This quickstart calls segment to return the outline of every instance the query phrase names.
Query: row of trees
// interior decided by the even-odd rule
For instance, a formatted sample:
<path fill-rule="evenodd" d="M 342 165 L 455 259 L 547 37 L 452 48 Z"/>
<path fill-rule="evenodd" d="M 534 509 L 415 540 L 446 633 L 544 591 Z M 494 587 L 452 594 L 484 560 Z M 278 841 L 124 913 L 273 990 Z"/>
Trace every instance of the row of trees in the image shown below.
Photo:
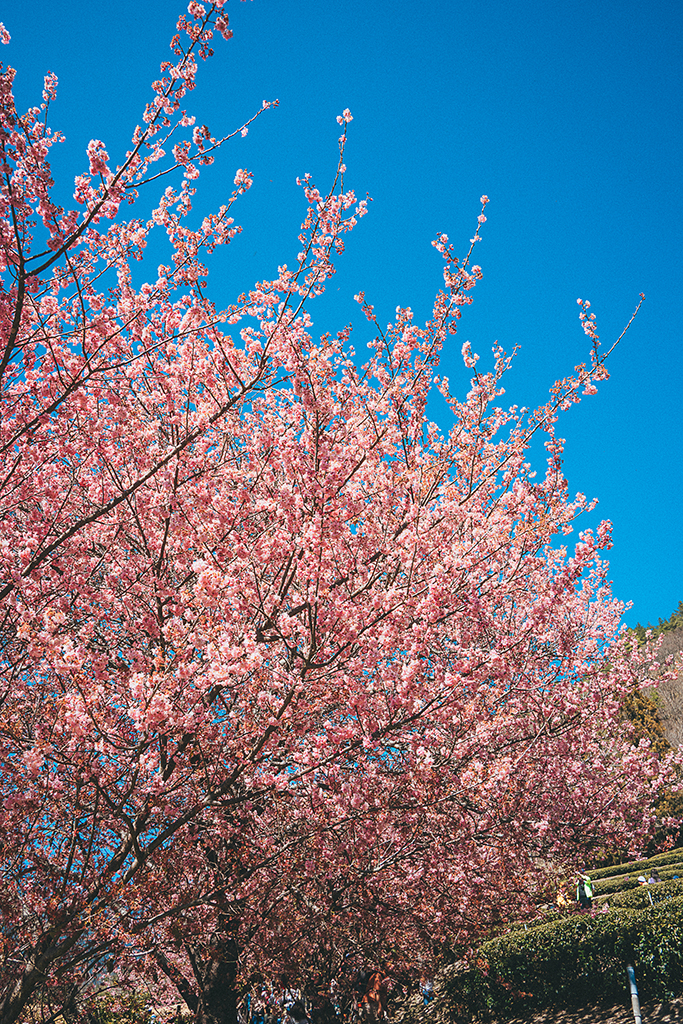
<path fill-rule="evenodd" d="M 334 256 L 367 208 L 342 183 L 349 111 L 342 113 L 337 173 L 329 193 L 302 179 L 306 207 L 297 262 L 220 309 L 207 297 L 207 254 L 236 237 L 233 208 L 252 180 L 240 169 L 224 206 L 201 219 L 192 214 L 198 174 L 222 142 L 182 107 L 216 35 L 230 36 L 222 1 L 190 4 L 127 153 L 115 164 L 99 139 L 89 143 L 87 168 L 76 178 L 73 210 L 55 202 L 48 155 L 59 137 L 47 123 L 57 79 L 48 74 L 42 103 L 20 115 L 14 107 L 11 68 L 0 78 L 0 309 L 2 416 L 0 427 L 1 614 L 0 825 L 0 1022 L 10 1024 L 39 999 L 49 1008 L 111 969 L 119 979 L 167 980 L 202 1022 L 231 1020 L 238 981 L 255 971 L 329 979 L 345 952 L 371 959 L 384 951 L 417 965 L 439 944 L 460 948 L 498 917 L 520 912 L 536 888 L 540 864 L 571 863 L 590 851 L 641 846 L 653 827 L 644 806 L 669 769 L 645 743 L 635 748 L 619 724 L 619 707 L 637 672 L 636 652 L 616 639 L 622 607 L 611 597 L 600 552 L 610 546 L 609 523 L 581 534 L 571 552 L 550 542 L 569 533 L 587 502 L 568 496 L 556 416 L 607 376 L 592 314 L 580 306 L 591 359 L 552 387 L 548 402 L 530 415 L 499 406 L 510 358 L 497 348 L 491 371 L 481 372 L 467 343 L 462 354 L 473 383 L 461 400 L 438 375 L 439 350 L 452 339 L 481 271 L 441 236 L 434 241 L 444 278 L 429 321 L 418 325 L 408 307 L 384 330 L 361 294 L 372 355 L 362 366 L 350 347 L 350 328 L 315 338 L 307 307 L 334 272 Z M 137 288 L 147 239 L 166 235 L 169 259 Z M 426 419 L 427 401 L 438 388 L 453 414 L 445 434 Z M 536 434 L 544 434 L 548 465 L 539 480 L 530 470 L 527 451 Z M 161 170 L 174 182 L 151 202 Z"/>

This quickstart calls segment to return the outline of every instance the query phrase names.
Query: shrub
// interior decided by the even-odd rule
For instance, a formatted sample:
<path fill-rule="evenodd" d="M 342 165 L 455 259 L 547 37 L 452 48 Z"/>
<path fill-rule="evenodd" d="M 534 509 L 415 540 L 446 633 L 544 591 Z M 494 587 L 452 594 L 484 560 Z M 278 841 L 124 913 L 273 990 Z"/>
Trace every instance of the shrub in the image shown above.
<path fill-rule="evenodd" d="M 641 871 L 636 871 L 627 876 L 595 881 L 593 885 L 594 896 L 602 896 L 606 894 L 616 893 L 638 887 L 638 875 Z"/>
<path fill-rule="evenodd" d="M 683 895 L 683 880 L 672 879 L 653 885 L 639 886 L 634 890 L 617 894 L 609 902 L 610 908 L 646 908 L 652 905 Z"/>
<path fill-rule="evenodd" d="M 145 993 L 121 993 L 116 996 L 97 996 L 88 1009 L 86 1019 L 95 1024 L 150 1024 L 152 1017 L 149 998 Z"/>
<path fill-rule="evenodd" d="M 680 866 L 683 874 L 683 849 L 674 849 L 665 851 L 649 858 L 636 861 L 623 863 L 590 871 L 591 878 L 595 881 L 600 879 L 613 878 L 624 875 L 637 875 L 655 867 L 661 872 L 661 865 L 670 865 L 672 869 L 676 865 Z"/>
<path fill-rule="evenodd" d="M 640 909 L 623 908 L 594 916 L 578 914 L 522 932 L 515 932 L 480 946 L 475 964 L 467 970 L 451 969 L 444 984 L 452 1018 L 456 1021 L 509 1016 L 554 1006 L 562 1006 L 602 1000 L 623 1000 L 628 992 L 625 967 L 629 961 L 635 966 L 639 990 L 644 998 L 669 998 L 683 991 L 683 896 L 676 896 L 662 905 Z"/>

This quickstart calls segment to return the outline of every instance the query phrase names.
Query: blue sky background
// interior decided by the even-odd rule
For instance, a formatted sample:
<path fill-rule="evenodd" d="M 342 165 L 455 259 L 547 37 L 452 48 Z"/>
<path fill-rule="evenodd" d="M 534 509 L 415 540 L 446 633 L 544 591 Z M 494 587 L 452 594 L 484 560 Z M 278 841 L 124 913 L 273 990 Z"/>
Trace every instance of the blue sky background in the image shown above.
<path fill-rule="evenodd" d="M 601 500 L 589 526 L 602 517 L 613 520 L 615 545 L 609 556 L 615 595 L 632 603 L 628 624 L 667 618 L 683 597 L 681 386 L 682 216 L 681 141 L 683 6 L 675 2 L 548 3 L 484 0 L 468 6 L 445 0 L 424 4 L 399 0 L 256 0 L 226 5 L 235 38 L 217 42 L 215 57 L 204 66 L 186 107 L 219 136 L 238 126 L 267 98 L 281 103 L 223 151 L 214 167 L 202 173 L 195 209 L 201 216 L 224 201 L 238 166 L 254 171 L 255 183 L 235 215 L 245 232 L 213 260 L 210 283 L 216 301 L 224 303 L 295 256 L 303 203 L 294 178 L 309 171 L 321 189 L 329 184 L 337 160 L 337 114 L 350 107 L 347 185 L 373 198 L 370 214 L 351 236 L 328 295 L 311 307 L 319 334 L 354 322 L 356 349 L 362 352 L 368 327 L 352 297 L 361 288 L 386 322 L 400 303 L 425 318 L 441 279 L 440 260 L 429 243 L 437 232 L 446 231 L 462 252 L 474 232 L 482 192 L 491 197 L 476 259 L 485 272 L 443 370 L 466 387 L 458 349 L 467 337 L 485 364 L 496 339 L 508 350 L 522 345 L 507 387 L 508 402 L 531 406 L 546 400 L 548 386 L 588 356 L 588 343 L 579 326 L 577 296 L 590 299 L 605 346 L 619 336 L 643 290 L 647 302 L 608 365 L 613 378 L 561 420 L 570 489 Z M 68 137 L 52 161 L 61 196 L 68 203 L 74 174 L 85 169 L 84 151 L 90 138 L 104 139 L 114 164 L 122 159 L 183 6 L 168 0 L 119 0 L 115 3 L 34 0 L 0 5 L 0 17 L 13 37 L 0 58 L 18 69 L 15 91 L 20 108 L 39 102 L 43 73 L 54 70 L 61 82 L 50 122 Z M 433 417 L 448 426 L 442 408 L 434 406 Z"/>

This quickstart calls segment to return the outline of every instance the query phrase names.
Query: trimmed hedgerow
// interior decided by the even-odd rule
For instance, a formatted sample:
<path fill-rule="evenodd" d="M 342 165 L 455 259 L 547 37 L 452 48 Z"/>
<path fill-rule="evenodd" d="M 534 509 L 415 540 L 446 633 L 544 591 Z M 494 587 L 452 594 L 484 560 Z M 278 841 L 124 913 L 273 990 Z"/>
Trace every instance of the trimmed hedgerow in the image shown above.
<path fill-rule="evenodd" d="M 683 992 L 683 895 L 645 909 L 622 908 L 594 915 L 575 914 L 554 923 L 500 937 L 481 946 L 474 965 L 466 970 L 451 969 L 445 979 L 444 993 L 449 1006 L 449 1015 L 455 1021 L 512 1016 L 550 1007 L 582 1004 L 602 1000 L 615 1001 L 627 998 L 626 963 L 634 963 L 641 997 L 666 999 Z"/>
<path fill-rule="evenodd" d="M 683 880 L 673 879 L 646 886 L 639 885 L 637 889 L 623 893 L 619 893 L 609 900 L 610 908 L 621 907 L 634 909 L 645 908 L 679 896 L 683 896 Z"/>
<path fill-rule="evenodd" d="M 635 888 L 640 886 L 638 879 L 639 874 L 649 879 L 652 868 L 646 868 L 642 870 L 638 869 L 625 876 L 598 879 L 593 882 L 594 896 L 604 896 L 605 894 L 616 893 Z M 677 865 L 661 866 L 657 869 L 661 879 L 663 881 L 683 876 L 683 864 Z"/>
<path fill-rule="evenodd" d="M 637 874 L 633 874 L 620 878 L 615 878 L 593 881 L 593 892 L 595 896 L 600 896 L 610 893 L 615 893 L 635 888 L 639 885 L 637 878 Z"/>
<path fill-rule="evenodd" d="M 600 879 L 613 878 L 618 876 L 634 874 L 641 874 L 654 867 L 660 869 L 662 865 L 672 865 L 679 864 L 683 869 L 683 849 L 673 849 L 653 856 L 647 859 L 631 862 L 626 862 L 608 867 L 600 868 L 590 871 L 591 878 L 595 880 Z"/>
<path fill-rule="evenodd" d="M 663 869 L 659 872 L 662 877 L 661 882 L 645 886 L 637 882 L 637 876 L 631 876 L 628 883 L 621 879 L 621 884 L 609 889 L 594 885 L 594 909 L 601 910 L 606 905 L 611 909 L 619 907 L 636 909 L 646 908 L 673 896 L 683 895 L 683 879 L 674 878 L 674 874 Z M 555 906 L 546 907 L 537 917 L 525 921 L 519 921 L 508 927 L 505 933 L 523 932 L 550 924 L 554 924 L 573 913 L 581 913 L 570 895 L 571 903 L 569 910 L 561 911 Z"/>

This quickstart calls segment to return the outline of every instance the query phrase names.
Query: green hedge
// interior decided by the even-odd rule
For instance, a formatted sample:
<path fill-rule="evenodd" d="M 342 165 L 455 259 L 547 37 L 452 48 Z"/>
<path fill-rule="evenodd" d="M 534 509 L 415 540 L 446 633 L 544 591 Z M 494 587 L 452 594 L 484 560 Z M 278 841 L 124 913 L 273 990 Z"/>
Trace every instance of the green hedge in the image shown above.
<path fill-rule="evenodd" d="M 683 896 L 683 880 L 675 880 L 671 880 L 646 886 L 640 885 L 634 890 L 616 894 L 613 898 L 609 898 L 609 908 L 621 907 L 634 909 L 645 908 L 679 896 Z M 650 896 L 652 900 L 650 904 Z"/>
<path fill-rule="evenodd" d="M 683 877 L 679 879 L 673 877 L 673 873 L 661 870 L 662 881 L 644 886 L 637 882 L 637 876 L 631 876 L 628 883 L 623 880 L 619 885 L 609 889 L 595 885 L 594 890 L 595 899 L 594 904 L 595 909 L 599 910 L 606 904 L 611 908 L 623 907 L 628 908 L 645 908 L 652 905 L 648 896 L 648 891 L 654 903 L 679 895 L 683 895 Z M 523 932 L 557 922 L 564 919 L 568 913 L 580 913 L 579 907 L 574 898 L 574 894 L 567 885 L 566 890 L 570 899 L 570 911 L 561 911 L 555 906 L 546 906 L 536 918 L 516 922 L 506 929 L 506 935 L 515 932 Z"/>
<path fill-rule="evenodd" d="M 604 896 L 605 894 L 616 893 L 639 887 L 638 876 L 642 874 L 646 879 L 650 877 L 650 869 L 634 870 L 628 875 L 612 878 L 595 880 L 593 886 L 594 896 Z M 658 872 L 662 881 L 666 881 L 678 877 L 683 877 L 683 864 L 666 866 L 659 866 Z"/>
<path fill-rule="evenodd" d="M 613 1002 L 628 1000 L 625 964 L 634 963 L 639 991 L 643 999 L 668 999 L 683 991 L 683 895 L 645 909 L 623 908 L 595 914 L 573 914 L 557 922 L 536 927 L 526 932 L 514 932 L 480 946 L 474 966 L 467 970 L 450 969 L 445 979 L 444 990 L 450 1017 L 456 1022 L 522 1015 L 544 1008 L 606 1000 Z"/>
<path fill-rule="evenodd" d="M 637 874 L 632 874 L 621 879 L 603 880 L 594 883 L 593 888 L 594 896 L 601 897 L 611 894 L 615 894 L 641 887 Z M 663 869 L 659 871 L 661 882 L 683 877 L 683 868 L 669 870 Z M 645 872 L 644 876 L 649 879 L 649 873 Z"/>
<path fill-rule="evenodd" d="M 89 1020 L 92 1024 L 152 1024 L 152 1011 L 149 996 L 142 993 L 127 993 L 123 992 L 116 996 L 95 996 L 86 1009 L 86 1014 L 83 1019 Z"/>
<path fill-rule="evenodd" d="M 620 892 L 638 887 L 638 873 L 634 873 L 617 879 L 613 878 L 593 881 L 593 890 L 594 896 L 598 897 L 607 894 Z"/>
<path fill-rule="evenodd" d="M 595 880 L 633 874 L 644 874 L 646 870 L 655 867 L 659 870 L 662 865 L 672 865 L 679 864 L 683 870 L 683 849 L 679 848 L 663 852 L 647 859 L 631 862 L 626 862 L 612 866 L 589 871 L 591 878 Z"/>

